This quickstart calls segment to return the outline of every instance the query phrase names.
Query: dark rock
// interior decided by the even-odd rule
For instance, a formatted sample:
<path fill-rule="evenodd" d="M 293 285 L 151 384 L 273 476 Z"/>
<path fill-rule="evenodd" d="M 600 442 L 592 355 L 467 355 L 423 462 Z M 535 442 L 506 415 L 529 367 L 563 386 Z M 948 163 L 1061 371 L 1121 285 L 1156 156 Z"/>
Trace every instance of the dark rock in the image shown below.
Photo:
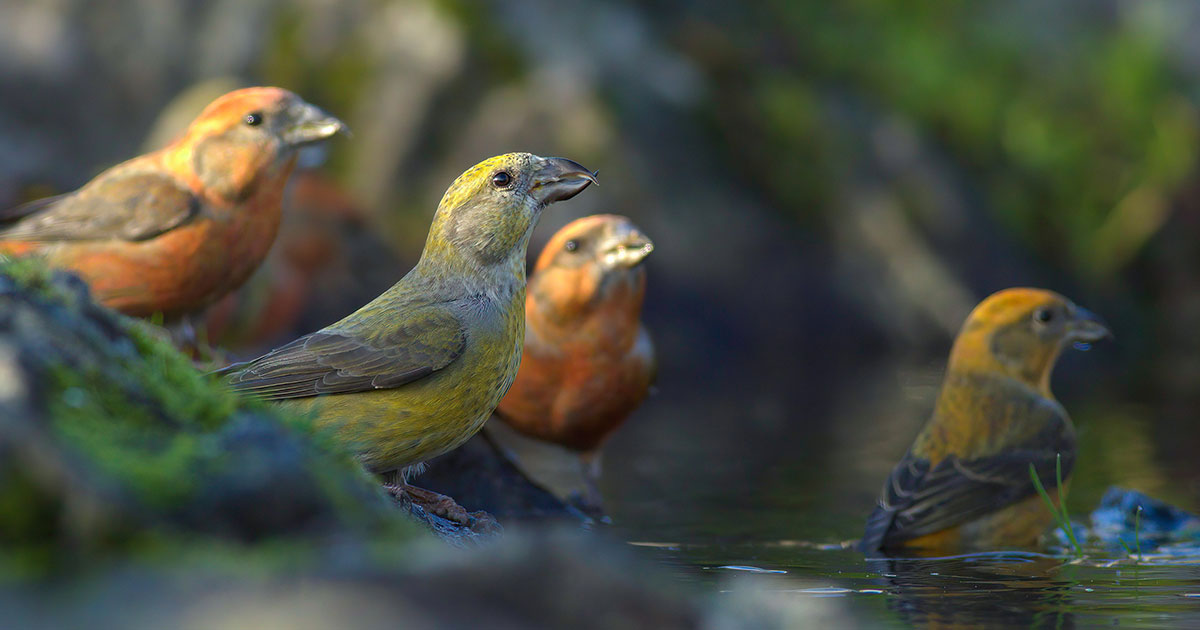
<path fill-rule="evenodd" d="M 398 495 L 392 494 L 393 499 L 398 506 L 440 538 L 458 547 L 468 547 L 495 539 L 503 533 L 504 529 L 492 515 L 485 511 L 467 512 L 465 522 L 458 522 L 432 512 L 412 501 L 409 496 L 402 494 Z"/>
<path fill-rule="evenodd" d="M 91 302 L 86 286 L 70 274 L 46 272 L 36 261 L 0 262 L 0 518 L 0 555 L 30 560 L 18 568 L 37 572 L 149 548 L 163 550 L 164 540 L 190 544 L 205 538 L 218 545 L 275 539 L 313 546 L 332 539 L 408 538 L 412 530 L 353 458 L 325 441 L 304 422 L 260 403 L 240 399 L 197 370 L 149 325 L 120 316 Z"/>
<path fill-rule="evenodd" d="M 1101 500 L 1099 507 L 1090 515 L 1093 534 L 1109 544 L 1119 539 L 1131 544 L 1136 536 L 1140 541 L 1155 544 L 1167 542 L 1189 540 L 1200 540 L 1200 517 L 1138 491 L 1112 486 L 1107 489 Z"/>
<path fill-rule="evenodd" d="M 488 435 L 486 428 L 461 447 L 429 463 L 424 473 L 413 480 L 415 484 L 455 498 L 458 503 L 468 510 L 483 510 L 506 522 L 570 521 L 580 523 L 592 522 L 590 518 L 574 507 L 568 505 L 524 474 Z"/>
<path fill-rule="evenodd" d="M 223 455 L 207 470 L 197 472 L 203 479 L 203 484 L 191 500 L 182 506 L 178 516 L 182 522 L 196 523 L 212 533 L 247 541 L 259 540 L 275 534 L 313 532 L 328 528 L 327 517 L 337 512 L 326 493 L 313 491 L 317 481 L 308 469 L 310 455 L 305 441 L 266 418 L 251 415 L 237 417 L 212 437 L 212 448 Z M 370 500 L 365 491 L 361 499 Z"/>

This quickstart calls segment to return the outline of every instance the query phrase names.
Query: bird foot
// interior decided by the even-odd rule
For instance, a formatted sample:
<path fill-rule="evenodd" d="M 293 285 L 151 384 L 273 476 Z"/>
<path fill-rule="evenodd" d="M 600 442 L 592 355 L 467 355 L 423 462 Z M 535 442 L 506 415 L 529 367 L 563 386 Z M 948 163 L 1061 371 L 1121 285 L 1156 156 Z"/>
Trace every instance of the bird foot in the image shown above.
<path fill-rule="evenodd" d="M 428 513 L 452 522 L 480 534 L 498 533 L 502 528 L 493 516 L 484 511 L 469 512 L 450 497 L 436 492 L 404 483 L 406 484 L 386 484 L 385 487 L 390 494 L 402 503 L 406 501 L 421 508 Z"/>
<path fill-rule="evenodd" d="M 569 494 L 566 498 L 566 504 L 578 510 L 590 518 L 600 523 L 607 524 L 611 524 L 611 518 L 606 514 L 601 500 L 594 496 L 576 491 Z"/>

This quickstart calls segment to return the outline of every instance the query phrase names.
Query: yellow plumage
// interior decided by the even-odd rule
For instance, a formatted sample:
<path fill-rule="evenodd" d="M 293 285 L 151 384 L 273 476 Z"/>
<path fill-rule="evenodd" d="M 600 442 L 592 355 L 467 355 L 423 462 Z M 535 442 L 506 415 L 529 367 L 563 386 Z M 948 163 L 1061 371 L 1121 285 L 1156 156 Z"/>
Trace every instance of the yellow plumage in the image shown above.
<path fill-rule="evenodd" d="M 543 207 L 572 196 L 595 180 L 590 172 L 570 160 L 515 153 L 491 158 L 469 169 L 449 187 L 435 214 L 422 257 L 414 269 L 382 295 L 339 322 L 283 346 L 251 362 L 224 370 L 232 387 L 307 414 L 359 453 L 368 468 L 380 472 L 403 470 L 454 449 L 479 430 L 511 384 L 517 372 L 524 336 L 525 258 L 530 235 Z"/>
<path fill-rule="evenodd" d="M 885 483 L 876 508 L 868 520 L 862 547 L 867 551 L 905 547 L 937 551 L 960 546 L 983 548 L 1032 544 L 1050 523 L 1051 515 L 1034 491 L 1028 467 L 1032 464 L 1045 482 L 1053 479 L 1060 455 L 1065 479 L 1075 457 L 1075 432 L 1068 415 L 1049 390 L 1052 369 L 1064 346 L 1076 341 L 1093 341 L 1109 333 L 1094 315 L 1052 292 L 1036 289 L 1008 289 L 985 299 L 968 317 L 952 349 L 946 376 L 931 418 Z"/>

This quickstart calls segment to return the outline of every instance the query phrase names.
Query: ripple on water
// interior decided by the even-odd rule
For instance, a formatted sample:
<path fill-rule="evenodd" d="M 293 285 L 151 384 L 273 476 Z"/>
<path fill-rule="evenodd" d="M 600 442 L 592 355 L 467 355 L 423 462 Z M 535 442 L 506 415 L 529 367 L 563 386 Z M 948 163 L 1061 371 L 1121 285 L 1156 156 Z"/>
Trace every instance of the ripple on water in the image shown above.
<path fill-rule="evenodd" d="M 816 596 L 821 597 L 838 597 L 857 592 L 853 589 L 840 587 L 827 586 L 829 587 L 818 587 L 798 589 L 793 589 L 785 592 L 790 592 Z"/>
<path fill-rule="evenodd" d="M 740 565 L 721 565 L 723 566 L 711 567 L 706 567 L 706 569 L 710 569 L 736 571 L 761 574 L 787 574 L 787 570 L 767 569 L 752 566 Z"/>
<path fill-rule="evenodd" d="M 1200 556 L 1181 547 L 1144 550 L 1141 559 L 1100 547 L 1086 547 L 1084 556 L 1026 551 L 981 552 L 930 558 L 864 558 L 861 553 L 814 544 L 743 543 L 683 546 L 682 554 L 711 576 L 728 572 L 757 575 L 754 588 L 780 596 L 804 599 L 843 598 L 849 610 L 868 627 L 879 626 L 973 623 L 981 620 L 1018 627 L 1086 627 L 1111 625 L 1150 628 L 1169 626 L 1200 627 L 1200 609 L 1195 603 L 1200 597 L 1200 576 L 1194 572 Z M 735 563 L 721 564 L 722 557 L 755 558 L 755 564 Z M 854 600 L 879 602 L 871 605 L 850 605 Z M 880 597 L 856 598 L 852 595 L 876 595 Z"/>

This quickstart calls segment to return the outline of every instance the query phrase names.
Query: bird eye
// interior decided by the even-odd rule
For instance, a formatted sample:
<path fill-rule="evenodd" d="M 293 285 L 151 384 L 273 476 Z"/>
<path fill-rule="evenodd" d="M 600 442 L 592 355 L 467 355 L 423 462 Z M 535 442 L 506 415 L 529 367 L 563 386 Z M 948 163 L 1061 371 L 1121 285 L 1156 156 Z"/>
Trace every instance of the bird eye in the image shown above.
<path fill-rule="evenodd" d="M 261 124 L 263 120 L 263 113 L 256 111 L 248 114 L 244 117 L 244 122 L 249 126 L 257 126 Z"/>
<path fill-rule="evenodd" d="M 573 239 L 569 240 L 565 243 L 565 249 L 569 252 L 573 252 L 577 250 L 579 246 L 579 242 Z"/>
<path fill-rule="evenodd" d="M 493 175 L 491 180 L 493 185 L 497 188 L 506 188 L 510 186 L 513 179 L 509 173 L 505 171 L 499 171 Z"/>
<path fill-rule="evenodd" d="M 1039 309 L 1034 312 L 1034 320 L 1042 324 L 1049 323 L 1053 318 L 1053 312 L 1049 309 Z"/>

